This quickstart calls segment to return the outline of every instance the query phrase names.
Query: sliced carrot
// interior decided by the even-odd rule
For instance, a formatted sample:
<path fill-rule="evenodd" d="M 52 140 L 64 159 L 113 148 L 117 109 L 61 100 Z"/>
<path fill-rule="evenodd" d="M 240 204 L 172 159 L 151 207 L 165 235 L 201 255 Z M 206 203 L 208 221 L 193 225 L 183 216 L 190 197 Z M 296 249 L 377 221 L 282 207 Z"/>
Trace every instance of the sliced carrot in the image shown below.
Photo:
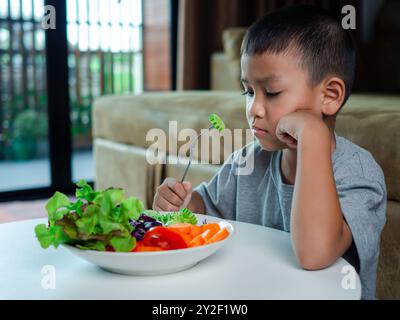
<path fill-rule="evenodd" d="M 216 223 L 205 224 L 201 226 L 193 225 L 186 223 L 180 223 L 168 226 L 168 228 L 180 234 L 189 247 L 193 247 L 200 246 L 222 240 L 228 236 L 229 232 L 225 229 L 221 229 L 220 225 Z"/>
<path fill-rule="evenodd" d="M 189 243 L 189 247 L 192 246 L 198 246 L 206 244 L 213 236 L 213 235 L 210 229 L 206 229 L 206 230 L 197 236 Z"/>
<path fill-rule="evenodd" d="M 208 244 L 220 241 L 224 239 L 229 236 L 230 233 L 229 232 L 226 228 L 223 228 L 210 238 L 207 242 L 207 244 Z"/>
<path fill-rule="evenodd" d="M 203 232 L 202 232 L 200 236 L 202 236 L 206 243 L 209 239 L 211 239 L 213 235 L 210 229 L 207 229 Z"/>
<path fill-rule="evenodd" d="M 203 229 L 199 226 L 192 226 L 192 229 L 190 231 L 190 235 L 194 238 L 201 234 L 202 230 Z"/>
<path fill-rule="evenodd" d="M 204 224 L 202 227 L 202 231 L 210 230 L 209 238 L 210 236 L 210 238 L 215 234 L 221 229 L 219 224 L 215 223 L 211 223 L 207 224 Z"/>
<path fill-rule="evenodd" d="M 176 224 L 168 226 L 168 230 L 169 229 L 179 234 L 184 240 L 188 245 L 193 238 L 194 238 L 192 235 L 192 231 L 193 225 L 186 223 L 178 223 L 180 224 Z"/>
<path fill-rule="evenodd" d="M 191 228 L 191 232 L 190 236 L 191 234 L 192 238 L 194 238 L 201 234 L 202 232 L 202 227 L 200 226 L 194 225 L 193 224 Z"/>
<path fill-rule="evenodd" d="M 181 234 L 190 234 L 192 229 L 192 225 L 188 223 L 180 223 L 176 224 L 173 224 L 168 226 L 168 228 L 173 229 L 175 231 L 179 232 Z"/>
<path fill-rule="evenodd" d="M 193 238 L 200 234 L 202 231 L 202 227 L 195 225 L 194 225 L 187 223 L 177 223 L 179 224 L 174 224 L 167 227 L 181 234 L 187 234 L 191 236 Z"/>
<path fill-rule="evenodd" d="M 137 252 L 150 252 L 163 251 L 163 249 L 158 247 L 142 246 L 141 248 L 136 251 Z"/>
<path fill-rule="evenodd" d="M 158 251 L 162 251 L 163 249 L 159 247 L 148 246 L 144 246 L 141 241 L 137 241 L 139 242 L 136 242 L 136 246 L 135 247 L 131 252 L 141 252 Z"/>
<path fill-rule="evenodd" d="M 186 243 L 187 244 L 189 244 L 193 238 L 192 237 L 190 234 L 180 234 L 183 239 Z"/>
<path fill-rule="evenodd" d="M 203 239 L 202 234 L 199 234 L 199 235 L 195 237 L 189 242 L 188 247 L 195 247 L 204 245 L 206 242 L 204 238 Z"/>

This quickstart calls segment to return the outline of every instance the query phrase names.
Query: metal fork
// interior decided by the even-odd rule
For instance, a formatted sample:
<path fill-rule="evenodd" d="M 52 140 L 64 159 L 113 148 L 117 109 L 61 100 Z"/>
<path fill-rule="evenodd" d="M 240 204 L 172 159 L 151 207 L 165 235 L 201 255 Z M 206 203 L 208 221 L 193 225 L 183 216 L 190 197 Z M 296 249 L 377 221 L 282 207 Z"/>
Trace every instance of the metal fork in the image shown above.
<path fill-rule="evenodd" d="M 193 140 L 189 148 L 189 162 L 187 166 L 180 182 L 183 183 L 184 180 L 191 164 L 192 162 L 192 149 L 194 148 L 195 144 L 203 134 L 214 127 L 212 124 L 207 130 L 203 130 L 203 132 L 198 135 L 196 139 Z"/>

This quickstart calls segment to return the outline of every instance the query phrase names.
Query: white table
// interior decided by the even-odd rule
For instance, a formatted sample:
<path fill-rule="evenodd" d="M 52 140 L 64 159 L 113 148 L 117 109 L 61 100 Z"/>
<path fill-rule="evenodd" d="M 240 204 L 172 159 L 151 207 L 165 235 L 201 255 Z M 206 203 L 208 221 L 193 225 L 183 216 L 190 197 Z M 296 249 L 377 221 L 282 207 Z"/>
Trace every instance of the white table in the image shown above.
<path fill-rule="evenodd" d="M 361 283 L 356 274 L 356 288 L 344 289 L 342 285 L 343 279 L 347 275 L 342 273 L 343 268 L 349 264 L 342 258 L 329 268 L 318 271 L 305 271 L 299 267 L 292 248 L 289 233 L 246 223 L 232 222 L 237 230 L 234 237 L 228 244 L 215 254 L 188 270 L 168 275 L 140 277 L 119 275 L 107 272 L 73 255 L 63 248 L 42 250 L 34 235 L 34 225 L 47 222 L 43 219 L 25 221 L 0 224 L 0 299 L 173 299 L 203 300 L 224 299 L 246 300 L 251 299 L 361 299 Z M 42 286 L 42 280 L 49 275 L 49 269 L 43 268 L 49 265 L 55 268 L 55 289 Z"/>

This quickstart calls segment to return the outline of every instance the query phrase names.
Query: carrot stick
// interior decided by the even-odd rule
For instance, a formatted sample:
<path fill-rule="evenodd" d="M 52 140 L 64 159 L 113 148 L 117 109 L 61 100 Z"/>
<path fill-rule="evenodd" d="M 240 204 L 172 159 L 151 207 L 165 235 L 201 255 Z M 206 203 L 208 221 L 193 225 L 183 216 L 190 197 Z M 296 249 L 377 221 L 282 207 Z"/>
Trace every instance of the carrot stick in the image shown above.
<path fill-rule="evenodd" d="M 211 230 L 210 229 L 206 229 L 206 230 L 202 232 L 200 236 L 205 240 L 206 243 L 209 239 L 211 239 L 213 235 Z"/>
<path fill-rule="evenodd" d="M 210 238 L 215 234 L 221 229 L 219 224 L 215 223 L 210 223 L 202 226 L 202 231 L 210 230 L 209 238 Z"/>
<path fill-rule="evenodd" d="M 176 232 L 184 239 L 187 244 L 194 238 L 201 233 L 201 227 L 193 225 L 186 223 L 178 223 L 180 224 L 175 224 L 168 226 L 168 228 L 175 232 Z"/>
<path fill-rule="evenodd" d="M 207 244 L 208 244 L 223 240 L 224 239 L 229 236 L 230 233 L 229 232 L 226 228 L 223 228 L 210 238 L 207 242 Z"/>
<path fill-rule="evenodd" d="M 192 229 L 192 225 L 188 223 L 180 223 L 176 224 L 173 224 L 168 226 L 168 228 L 178 232 L 181 234 L 190 234 Z"/>
<path fill-rule="evenodd" d="M 145 246 L 143 245 L 141 241 L 137 241 L 139 242 L 136 242 L 136 246 L 135 247 L 131 252 L 140 252 L 157 251 L 162 251 L 163 249 L 159 247 Z"/>
<path fill-rule="evenodd" d="M 202 233 L 202 227 L 194 225 L 193 224 L 191 230 L 191 234 L 192 238 L 195 238 L 196 237 Z"/>
<path fill-rule="evenodd" d="M 188 247 L 195 247 L 204 245 L 206 241 L 205 240 L 202 236 L 202 234 L 199 234 L 199 235 L 195 237 L 189 242 Z"/>

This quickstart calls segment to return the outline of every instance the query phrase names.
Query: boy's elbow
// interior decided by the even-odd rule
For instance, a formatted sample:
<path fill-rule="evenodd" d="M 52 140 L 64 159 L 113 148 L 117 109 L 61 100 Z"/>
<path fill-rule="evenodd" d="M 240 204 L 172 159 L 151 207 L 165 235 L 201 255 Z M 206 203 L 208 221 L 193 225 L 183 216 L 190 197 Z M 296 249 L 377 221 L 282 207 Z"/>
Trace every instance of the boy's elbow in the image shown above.
<path fill-rule="evenodd" d="M 328 267 L 334 263 L 337 260 L 333 255 L 325 253 L 316 253 L 318 254 L 307 252 L 303 252 L 305 253 L 298 254 L 297 257 L 299 263 L 302 268 L 309 271 L 312 271 L 324 269 Z"/>
<path fill-rule="evenodd" d="M 293 242 L 293 247 L 299 264 L 303 269 L 308 270 L 317 270 L 324 269 L 334 264 L 341 255 L 341 250 L 337 247 L 336 240 L 322 239 L 318 241 L 305 242 L 303 241 Z"/>
<path fill-rule="evenodd" d="M 308 271 L 314 271 L 323 269 L 328 267 L 330 264 L 325 262 L 320 259 L 311 258 L 307 257 L 298 257 L 298 261 L 301 267 L 304 269 Z"/>

